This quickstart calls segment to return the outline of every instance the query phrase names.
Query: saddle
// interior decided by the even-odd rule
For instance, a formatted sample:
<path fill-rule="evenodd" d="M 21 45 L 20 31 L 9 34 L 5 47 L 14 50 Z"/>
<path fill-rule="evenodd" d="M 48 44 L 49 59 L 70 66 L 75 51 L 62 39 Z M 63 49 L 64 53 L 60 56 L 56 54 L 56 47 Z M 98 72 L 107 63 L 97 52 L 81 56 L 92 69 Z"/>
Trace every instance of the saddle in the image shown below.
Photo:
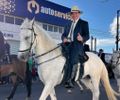
<path fill-rule="evenodd" d="M 62 50 L 60 51 L 62 51 L 62 55 L 67 59 L 69 58 L 69 54 L 71 43 L 69 42 L 65 43 L 61 43 Z"/>
<path fill-rule="evenodd" d="M 61 43 L 62 50 L 62 54 L 66 59 L 67 61 L 69 58 L 69 54 L 71 43 L 69 42 L 65 43 Z M 80 55 L 79 57 L 79 61 L 82 62 L 82 59 L 82 58 L 85 60 L 83 62 L 86 62 L 89 58 L 86 53 L 86 51 L 89 52 L 88 45 L 86 49 L 86 45 L 84 45 L 84 54 L 85 52 L 84 57 L 85 58 L 81 57 Z"/>

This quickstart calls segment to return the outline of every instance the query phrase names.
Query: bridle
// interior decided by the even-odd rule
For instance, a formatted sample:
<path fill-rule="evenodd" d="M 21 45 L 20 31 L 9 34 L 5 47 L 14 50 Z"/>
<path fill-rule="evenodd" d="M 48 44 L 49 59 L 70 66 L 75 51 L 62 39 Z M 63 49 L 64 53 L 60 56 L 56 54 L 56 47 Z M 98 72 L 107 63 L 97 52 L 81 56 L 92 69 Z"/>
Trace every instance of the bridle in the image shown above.
<path fill-rule="evenodd" d="M 18 52 L 26 52 L 27 50 L 30 54 L 32 47 L 36 39 L 37 34 L 36 35 L 34 29 L 33 25 L 34 23 L 32 25 L 32 28 L 21 28 L 21 29 L 28 29 L 28 30 L 31 30 L 31 37 L 34 37 L 34 38 L 31 38 L 31 43 L 30 43 L 30 47 L 28 49 L 25 49 L 25 50 L 20 50 Z M 32 32 L 33 32 L 33 35 L 32 35 Z M 34 36 L 33 35 L 34 35 Z"/>
<path fill-rule="evenodd" d="M 31 36 L 32 38 L 31 39 L 30 47 L 28 49 L 25 49 L 25 50 L 20 50 L 18 52 L 25 52 L 28 51 L 30 54 L 32 47 L 36 39 L 37 35 L 35 32 L 33 25 L 34 25 L 34 23 L 32 24 L 32 28 L 21 28 L 21 29 L 28 29 L 28 30 L 31 30 Z M 42 54 L 36 56 L 35 58 L 38 58 L 43 56 L 53 51 L 62 46 L 60 44 L 54 48 Z M 60 57 L 62 54 L 60 54 L 57 56 L 45 61 L 38 64 L 39 65 L 44 63 L 53 60 L 56 58 Z M 34 34 L 32 35 L 32 31 Z M 33 36 L 34 35 L 34 36 Z M 34 37 L 34 38 L 33 38 Z"/>

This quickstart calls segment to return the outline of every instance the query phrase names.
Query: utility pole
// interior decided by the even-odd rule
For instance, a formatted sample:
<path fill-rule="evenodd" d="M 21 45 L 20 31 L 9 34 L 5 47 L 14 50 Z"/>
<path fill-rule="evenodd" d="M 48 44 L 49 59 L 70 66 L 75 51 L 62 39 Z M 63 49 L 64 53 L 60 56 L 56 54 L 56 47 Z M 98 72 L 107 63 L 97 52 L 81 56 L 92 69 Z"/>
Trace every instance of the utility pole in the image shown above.
<path fill-rule="evenodd" d="M 120 10 L 117 10 L 117 24 L 116 37 L 116 51 L 118 51 L 119 47 L 119 14 Z"/>
<path fill-rule="evenodd" d="M 96 49 L 97 45 L 96 47 L 97 43 L 97 39 L 95 37 L 94 46 L 94 50 L 96 53 Z"/>
<path fill-rule="evenodd" d="M 91 51 L 95 51 L 96 53 L 96 49 L 97 39 L 92 36 L 91 37 Z"/>
<path fill-rule="evenodd" d="M 91 51 L 93 51 L 93 36 L 91 36 Z"/>

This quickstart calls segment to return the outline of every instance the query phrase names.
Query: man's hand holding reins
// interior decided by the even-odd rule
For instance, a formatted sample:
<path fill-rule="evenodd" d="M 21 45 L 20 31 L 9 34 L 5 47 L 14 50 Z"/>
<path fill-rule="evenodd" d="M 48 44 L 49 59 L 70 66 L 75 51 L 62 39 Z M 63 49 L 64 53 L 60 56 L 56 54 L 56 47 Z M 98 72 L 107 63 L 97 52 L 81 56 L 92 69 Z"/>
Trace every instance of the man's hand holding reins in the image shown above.
<path fill-rule="evenodd" d="M 81 33 L 78 33 L 77 40 L 81 42 L 83 42 L 83 37 L 79 34 Z"/>

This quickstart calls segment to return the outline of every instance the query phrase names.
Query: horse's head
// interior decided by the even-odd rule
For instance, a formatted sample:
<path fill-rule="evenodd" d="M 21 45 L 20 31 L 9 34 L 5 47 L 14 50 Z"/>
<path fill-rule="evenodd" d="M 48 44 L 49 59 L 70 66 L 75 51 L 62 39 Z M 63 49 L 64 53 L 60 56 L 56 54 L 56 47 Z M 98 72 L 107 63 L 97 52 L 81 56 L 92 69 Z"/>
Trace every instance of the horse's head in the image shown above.
<path fill-rule="evenodd" d="M 117 67 L 118 64 L 119 66 L 120 62 L 120 51 L 114 51 L 112 55 L 111 61 L 111 65 L 114 67 Z"/>
<path fill-rule="evenodd" d="M 31 52 L 32 48 L 34 48 L 35 42 L 34 44 L 36 37 L 36 35 L 34 29 L 34 19 L 31 21 L 30 21 L 27 19 L 25 19 L 20 28 L 21 28 L 20 37 L 20 46 L 18 54 L 18 58 L 22 60 L 25 60 L 26 61 L 30 52 Z"/>

